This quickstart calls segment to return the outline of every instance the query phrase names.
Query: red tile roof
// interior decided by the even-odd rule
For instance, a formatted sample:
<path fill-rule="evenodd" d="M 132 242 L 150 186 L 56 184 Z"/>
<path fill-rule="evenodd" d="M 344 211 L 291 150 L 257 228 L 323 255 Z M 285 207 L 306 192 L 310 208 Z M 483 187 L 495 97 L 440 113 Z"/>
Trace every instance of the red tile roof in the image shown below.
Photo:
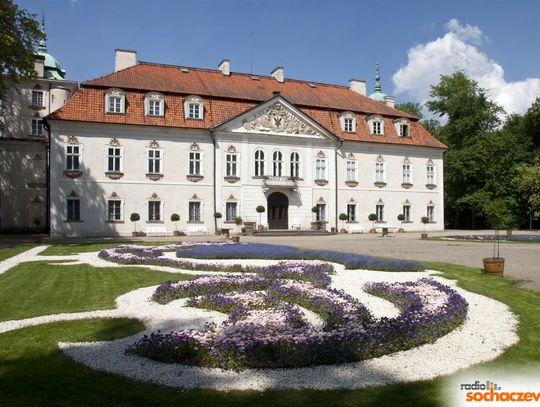
<path fill-rule="evenodd" d="M 272 77 L 260 76 L 255 80 L 251 75 L 236 73 L 226 76 L 219 71 L 196 68 L 187 68 L 188 72 L 183 72 L 181 67 L 149 63 L 140 63 L 135 66 L 82 83 L 79 91 L 61 108 L 49 116 L 50 119 L 111 123 L 209 129 L 244 112 L 273 97 L 275 90 L 320 124 L 337 136 L 347 140 L 414 145 L 442 148 L 447 147 L 430 134 L 417 122 L 415 116 L 390 107 L 359 94 L 343 86 L 316 83 L 314 88 L 308 82 L 286 79 L 282 84 Z M 126 91 L 126 114 L 107 114 L 104 107 L 105 91 L 109 88 L 119 88 Z M 144 115 L 144 96 L 147 91 L 161 91 L 165 96 L 165 117 L 150 117 Z M 184 119 L 183 105 L 184 97 L 190 95 L 202 96 L 204 100 L 204 120 Z M 343 110 L 357 113 L 357 133 L 341 132 L 338 116 Z M 372 114 L 378 114 L 385 117 L 385 136 L 369 135 L 366 118 Z M 405 117 L 411 119 L 411 138 L 397 137 L 392 120 L 399 117 Z"/>

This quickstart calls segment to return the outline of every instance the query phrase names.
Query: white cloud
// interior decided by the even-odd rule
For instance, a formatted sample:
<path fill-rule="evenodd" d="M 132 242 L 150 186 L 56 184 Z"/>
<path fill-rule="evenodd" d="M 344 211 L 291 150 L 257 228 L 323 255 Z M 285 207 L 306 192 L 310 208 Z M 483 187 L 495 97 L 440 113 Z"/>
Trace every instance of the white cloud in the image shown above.
<path fill-rule="evenodd" d="M 439 83 L 440 75 L 448 75 L 458 70 L 464 70 L 468 76 L 477 81 L 481 87 L 485 89 L 493 100 L 504 108 L 507 113 L 524 113 L 540 93 L 540 78 L 528 78 L 520 81 L 508 82 L 504 79 L 504 69 L 476 47 L 487 39 L 478 26 L 462 25 L 457 19 L 452 19 L 445 26 L 448 31 L 445 35 L 427 43 L 416 46 L 408 50 L 408 63 L 393 75 L 396 95 L 405 94 L 414 99 L 423 102 L 429 99 L 430 87 Z"/>

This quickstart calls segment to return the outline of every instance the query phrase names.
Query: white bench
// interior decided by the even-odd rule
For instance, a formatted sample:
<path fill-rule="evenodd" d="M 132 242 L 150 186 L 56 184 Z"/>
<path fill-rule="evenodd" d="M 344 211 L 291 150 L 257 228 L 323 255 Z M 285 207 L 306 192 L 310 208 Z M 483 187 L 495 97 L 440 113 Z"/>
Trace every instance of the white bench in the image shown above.
<path fill-rule="evenodd" d="M 385 224 L 383 225 L 379 225 L 375 228 L 377 232 L 381 232 L 384 237 L 385 235 L 384 230 L 385 228 L 387 232 L 393 232 L 398 229 L 399 228 L 397 228 L 390 224 Z"/>
<path fill-rule="evenodd" d="M 301 228 L 301 223 L 299 218 L 293 218 L 290 226 L 292 230 L 300 230 Z"/>
<path fill-rule="evenodd" d="M 168 234 L 167 230 L 165 226 L 148 226 L 150 227 L 146 227 L 146 235 L 149 236 L 168 236 Z"/>
<path fill-rule="evenodd" d="M 207 235 L 208 233 L 207 227 L 203 225 L 199 225 L 195 226 L 188 226 L 187 229 L 187 234 L 188 236 L 199 235 Z"/>
<path fill-rule="evenodd" d="M 351 234 L 357 233 L 364 234 L 365 232 L 361 224 L 351 224 L 349 225 L 348 226 L 348 233 Z"/>

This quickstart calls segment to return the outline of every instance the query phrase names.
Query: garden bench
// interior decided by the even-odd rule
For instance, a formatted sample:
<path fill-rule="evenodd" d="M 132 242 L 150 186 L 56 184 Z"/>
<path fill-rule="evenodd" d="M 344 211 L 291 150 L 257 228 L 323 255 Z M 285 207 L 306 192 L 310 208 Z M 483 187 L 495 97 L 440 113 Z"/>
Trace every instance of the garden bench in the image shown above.
<path fill-rule="evenodd" d="M 386 225 L 377 226 L 375 230 L 380 231 L 383 237 L 388 235 L 389 232 L 393 232 L 398 229 L 390 224 L 384 224 Z"/>
<path fill-rule="evenodd" d="M 168 236 L 168 234 L 167 230 L 165 226 L 148 226 L 150 227 L 146 227 L 146 235 L 149 236 Z"/>
<path fill-rule="evenodd" d="M 195 226 L 188 226 L 187 229 L 187 234 L 188 236 L 197 235 L 207 235 L 208 233 L 207 227 L 203 225 L 199 225 Z"/>
<path fill-rule="evenodd" d="M 352 224 L 348 225 L 348 233 L 350 234 L 359 233 L 364 234 L 365 232 L 362 226 L 363 225 L 355 224 Z"/>
<path fill-rule="evenodd" d="M 301 223 L 299 218 L 293 218 L 291 224 L 291 229 L 296 230 L 300 230 L 301 228 Z"/>

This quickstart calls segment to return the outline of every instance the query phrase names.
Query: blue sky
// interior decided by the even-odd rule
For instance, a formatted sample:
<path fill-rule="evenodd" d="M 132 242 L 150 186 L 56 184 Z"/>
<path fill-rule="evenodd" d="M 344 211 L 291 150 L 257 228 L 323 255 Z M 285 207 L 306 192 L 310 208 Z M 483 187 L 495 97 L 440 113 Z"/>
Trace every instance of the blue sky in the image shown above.
<path fill-rule="evenodd" d="M 168 0 L 141 1 L 134 0 L 15 0 L 18 5 L 34 13 L 45 11 L 49 50 L 65 67 L 69 79 L 84 81 L 113 71 L 115 48 L 137 49 L 139 60 L 181 65 L 214 68 L 222 58 L 230 58 L 232 71 L 250 72 L 250 32 L 254 33 L 253 71 L 258 74 L 267 74 L 277 66 L 284 66 L 286 77 L 346 85 L 350 78 L 367 80 L 368 92 L 372 91 L 375 62 L 381 63 L 383 92 L 397 96 L 397 101 L 424 101 L 428 96 L 429 86 L 437 82 L 438 77 L 457 68 L 466 69 L 508 111 L 523 111 L 540 92 L 540 53 L 537 48 L 540 41 L 540 2 L 535 0 L 452 0 L 365 1 L 205 0 L 178 1 Z"/>

